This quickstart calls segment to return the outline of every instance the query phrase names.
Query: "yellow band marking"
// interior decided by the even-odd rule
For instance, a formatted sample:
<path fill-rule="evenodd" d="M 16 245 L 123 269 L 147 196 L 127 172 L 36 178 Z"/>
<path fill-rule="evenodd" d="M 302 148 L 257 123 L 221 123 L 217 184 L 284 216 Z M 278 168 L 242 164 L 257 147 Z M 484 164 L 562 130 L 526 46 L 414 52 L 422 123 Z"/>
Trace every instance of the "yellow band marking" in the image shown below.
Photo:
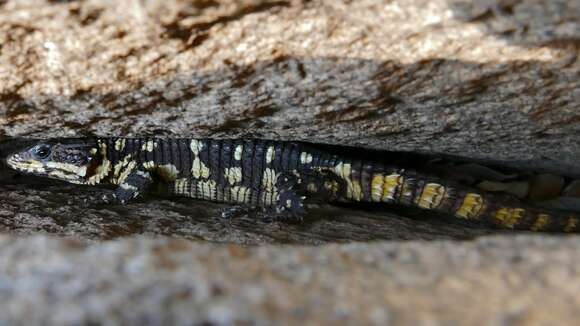
<path fill-rule="evenodd" d="M 203 181 L 196 182 L 198 197 L 201 198 L 214 201 L 216 200 L 216 191 L 217 185 L 215 181 L 213 180 L 207 180 Z"/>
<path fill-rule="evenodd" d="M 374 175 L 371 181 L 371 197 L 372 201 L 379 202 L 381 201 L 383 190 L 384 177 L 380 174 L 375 174 L 377 175 Z"/>
<path fill-rule="evenodd" d="M 235 160 L 240 161 L 242 158 L 243 149 L 243 145 L 237 145 L 234 152 L 234 156 Z"/>
<path fill-rule="evenodd" d="M 151 140 L 149 140 L 142 144 L 141 150 L 149 152 L 151 152 L 153 151 L 156 146 L 157 148 L 157 143 Z"/>
<path fill-rule="evenodd" d="M 189 191 L 189 189 L 191 181 L 189 178 L 181 178 L 174 181 L 173 186 L 174 187 L 173 191 L 177 194 L 183 195 L 187 195 L 191 196 L 192 195 Z"/>
<path fill-rule="evenodd" d="M 129 154 L 123 158 L 123 159 L 113 166 L 113 178 L 119 178 L 120 175 L 122 170 L 124 167 L 128 166 L 128 165 L 132 158 L 132 155 L 130 154 Z"/>
<path fill-rule="evenodd" d="M 346 197 L 351 200 L 360 201 L 362 198 L 362 188 L 359 181 L 352 180 L 351 173 L 352 172 L 350 163 L 345 163 L 341 162 L 334 167 L 334 172 L 342 179 L 347 183 L 347 192 Z"/>
<path fill-rule="evenodd" d="M 302 152 L 300 156 L 300 162 L 303 164 L 308 164 L 312 162 L 313 161 L 313 157 L 312 154 L 306 152 Z"/>
<path fill-rule="evenodd" d="M 523 216 L 525 212 L 525 210 L 521 208 L 504 207 L 495 212 L 495 218 L 504 226 L 509 228 L 513 228 Z"/>
<path fill-rule="evenodd" d="M 199 141 L 200 140 L 193 139 L 190 143 L 190 148 L 193 154 L 197 156 L 201 151 L 202 150 L 204 145 L 203 142 Z"/>
<path fill-rule="evenodd" d="M 99 142 L 98 144 L 100 153 L 102 157 L 102 161 L 100 165 L 95 169 L 95 173 L 87 179 L 87 184 L 92 185 L 100 183 L 105 177 L 107 177 L 110 172 L 111 168 L 111 163 L 106 156 L 107 152 L 107 144 Z"/>
<path fill-rule="evenodd" d="M 352 187 L 352 198 L 357 201 L 360 201 L 362 198 L 362 187 L 359 181 L 351 181 Z"/>
<path fill-rule="evenodd" d="M 262 187 L 263 191 L 261 194 L 261 201 L 265 204 L 269 205 L 275 203 L 278 197 L 278 190 L 276 186 L 278 181 L 279 175 L 275 170 L 267 167 L 264 171 L 262 178 Z"/>
<path fill-rule="evenodd" d="M 122 138 L 115 140 L 115 142 L 114 147 L 116 151 L 122 151 L 125 147 L 126 143 L 126 139 Z"/>
<path fill-rule="evenodd" d="M 404 178 L 399 174 L 390 174 L 392 175 L 385 176 L 382 188 L 382 196 L 381 201 L 386 202 L 391 202 L 396 200 L 395 196 L 397 192 L 400 188 L 404 182 Z"/>
<path fill-rule="evenodd" d="M 209 177 L 210 173 L 209 169 L 201 160 L 197 155 L 192 163 L 192 167 L 191 171 L 194 178 L 201 178 L 206 179 Z"/>
<path fill-rule="evenodd" d="M 147 170 L 152 170 L 154 169 L 156 165 L 154 161 L 143 162 L 143 167 Z"/>
<path fill-rule="evenodd" d="M 232 167 L 230 168 L 225 168 L 224 171 L 224 175 L 226 179 L 229 183 L 231 185 L 233 185 L 242 181 L 242 168 L 240 167 Z"/>
<path fill-rule="evenodd" d="M 117 179 L 112 181 L 116 184 L 123 183 L 136 166 L 136 162 L 134 161 L 132 161 L 128 163 L 126 168 L 122 171 Z"/>
<path fill-rule="evenodd" d="M 427 209 L 433 209 L 438 207 L 441 203 L 443 199 L 445 192 L 445 187 L 439 184 L 435 183 L 429 183 L 424 186 L 420 196 L 415 200 L 416 203 L 419 207 Z"/>
<path fill-rule="evenodd" d="M 273 146 L 269 146 L 267 150 L 265 159 L 267 164 L 271 163 L 274 159 L 275 153 L 274 148 Z"/>
<path fill-rule="evenodd" d="M 251 196 L 251 192 L 250 188 L 242 186 L 235 186 L 230 189 L 230 191 L 232 200 L 239 203 L 250 203 Z"/>
<path fill-rule="evenodd" d="M 579 221 L 578 218 L 574 217 L 570 217 L 568 220 L 567 224 L 564 229 L 565 232 L 570 232 L 574 231 L 577 226 Z"/>
<path fill-rule="evenodd" d="M 194 156 L 191 169 L 192 176 L 197 179 L 201 178 L 206 179 L 210 176 L 210 172 L 209 168 L 200 160 L 199 154 L 204 146 L 203 142 L 199 140 L 193 139 L 190 143 L 190 148 Z"/>
<path fill-rule="evenodd" d="M 536 220 L 531 228 L 532 231 L 538 231 L 543 229 L 550 221 L 550 216 L 546 214 L 538 214 L 538 216 Z"/>
<path fill-rule="evenodd" d="M 478 218 L 484 207 L 484 201 L 482 197 L 478 194 L 474 193 L 467 193 L 460 207 L 456 212 L 455 215 L 462 218 L 469 219 L 474 219 Z"/>

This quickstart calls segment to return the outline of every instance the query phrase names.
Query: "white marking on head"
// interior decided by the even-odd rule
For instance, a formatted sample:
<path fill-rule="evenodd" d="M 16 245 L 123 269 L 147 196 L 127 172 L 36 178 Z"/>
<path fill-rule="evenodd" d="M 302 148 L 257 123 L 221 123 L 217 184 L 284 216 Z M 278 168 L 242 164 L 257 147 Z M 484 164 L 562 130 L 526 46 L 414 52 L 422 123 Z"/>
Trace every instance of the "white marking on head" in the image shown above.
<path fill-rule="evenodd" d="M 76 180 L 78 180 L 78 176 L 76 174 L 66 173 L 65 171 L 59 170 L 55 170 L 48 172 L 48 176 L 52 177 L 53 178 L 59 179 L 71 182 L 75 183 L 73 182 Z"/>
<path fill-rule="evenodd" d="M 86 175 L 86 166 L 78 166 L 73 164 L 49 161 L 45 165 L 49 168 L 58 170 L 63 171 L 66 173 L 72 174 L 83 177 Z"/>
<path fill-rule="evenodd" d="M 14 154 L 7 159 L 7 165 L 16 170 L 25 172 L 30 173 L 45 173 L 46 171 L 42 163 L 37 161 L 23 161 L 21 156 L 17 154 Z"/>

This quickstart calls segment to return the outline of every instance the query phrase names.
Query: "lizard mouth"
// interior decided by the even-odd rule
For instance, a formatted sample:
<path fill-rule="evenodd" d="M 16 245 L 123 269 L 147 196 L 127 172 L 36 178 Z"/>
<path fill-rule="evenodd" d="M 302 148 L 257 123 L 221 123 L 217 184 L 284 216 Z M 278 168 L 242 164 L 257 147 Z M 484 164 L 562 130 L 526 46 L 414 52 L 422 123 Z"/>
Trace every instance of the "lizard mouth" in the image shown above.
<path fill-rule="evenodd" d="M 8 157 L 5 161 L 8 166 L 14 170 L 26 173 L 38 175 L 42 175 L 46 174 L 46 170 L 43 164 L 37 161 L 31 160 L 24 158 L 17 154 L 13 154 Z"/>

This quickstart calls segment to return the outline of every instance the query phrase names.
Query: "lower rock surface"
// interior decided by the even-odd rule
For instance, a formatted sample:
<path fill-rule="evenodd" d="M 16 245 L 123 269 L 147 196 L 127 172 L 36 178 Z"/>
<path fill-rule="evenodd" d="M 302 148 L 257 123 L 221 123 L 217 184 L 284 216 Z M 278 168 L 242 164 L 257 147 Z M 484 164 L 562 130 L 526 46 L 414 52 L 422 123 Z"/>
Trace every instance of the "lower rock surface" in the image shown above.
<path fill-rule="evenodd" d="M 352 323 L 375 324 L 549 324 L 572 325 L 580 318 L 580 284 L 579 271 L 580 239 L 532 236 L 488 237 L 469 242 L 442 241 L 438 242 L 397 242 L 336 244 L 313 247 L 279 246 L 243 247 L 236 245 L 212 245 L 167 238 L 135 238 L 91 244 L 39 235 L 23 237 L 0 236 L 0 324 L 24 321 L 28 324 L 68 325 L 93 323 L 160 324 L 297 324 L 309 321 L 320 324 Z"/>

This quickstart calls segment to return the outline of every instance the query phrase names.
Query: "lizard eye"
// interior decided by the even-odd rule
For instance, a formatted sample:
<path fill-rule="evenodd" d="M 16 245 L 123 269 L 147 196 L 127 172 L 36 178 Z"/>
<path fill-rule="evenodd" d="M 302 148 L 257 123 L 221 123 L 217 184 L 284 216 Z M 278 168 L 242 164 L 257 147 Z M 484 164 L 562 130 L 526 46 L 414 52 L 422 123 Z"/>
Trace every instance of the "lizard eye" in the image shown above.
<path fill-rule="evenodd" d="M 50 147 L 46 145 L 39 145 L 33 149 L 33 153 L 36 159 L 44 159 L 48 157 L 50 155 L 51 151 Z"/>

